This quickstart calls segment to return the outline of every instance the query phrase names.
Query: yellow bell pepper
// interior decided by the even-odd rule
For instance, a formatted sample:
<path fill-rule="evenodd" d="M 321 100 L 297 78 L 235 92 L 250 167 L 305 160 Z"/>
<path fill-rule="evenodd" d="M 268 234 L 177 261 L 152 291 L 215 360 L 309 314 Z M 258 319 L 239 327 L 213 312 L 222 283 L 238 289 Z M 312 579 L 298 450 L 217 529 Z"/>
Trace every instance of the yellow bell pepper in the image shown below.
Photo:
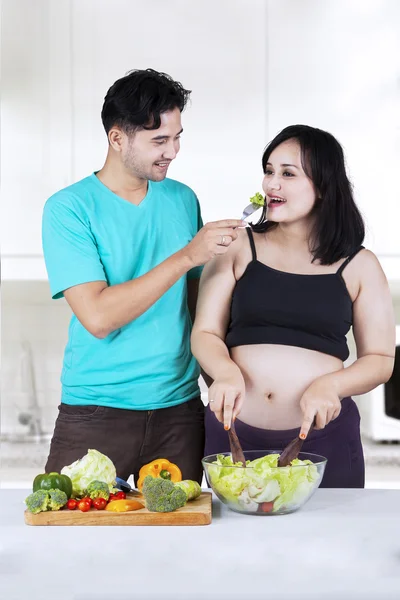
<path fill-rule="evenodd" d="M 161 458 L 153 461 L 143 466 L 139 472 L 139 478 L 137 484 L 138 490 L 142 490 L 144 480 L 146 476 L 159 477 L 170 480 L 174 483 L 182 481 L 182 474 L 178 466 L 170 462 L 166 459 Z"/>
<path fill-rule="evenodd" d="M 113 500 L 106 505 L 105 509 L 106 511 L 115 512 L 125 512 L 143 509 L 144 505 L 140 502 L 136 500 L 124 499 L 119 499 L 117 500 Z"/>

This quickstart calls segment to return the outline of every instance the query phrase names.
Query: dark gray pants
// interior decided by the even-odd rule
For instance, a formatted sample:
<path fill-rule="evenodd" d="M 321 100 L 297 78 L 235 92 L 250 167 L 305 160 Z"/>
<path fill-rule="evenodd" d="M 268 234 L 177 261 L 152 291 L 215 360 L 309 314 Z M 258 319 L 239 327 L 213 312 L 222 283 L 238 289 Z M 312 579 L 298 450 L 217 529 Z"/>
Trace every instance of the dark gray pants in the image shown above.
<path fill-rule="evenodd" d="M 177 406 L 149 411 L 126 410 L 94 405 L 79 406 L 64 404 L 60 405 L 45 471 L 59 471 L 65 466 L 84 456 L 89 449 L 96 449 L 109 457 L 116 467 L 117 475 L 126 481 L 132 473 L 136 483 L 140 467 L 158 458 L 164 458 L 178 465 L 182 473 L 183 479 L 197 480 L 201 484 L 202 476 L 201 460 L 203 456 L 204 440 L 204 406 L 199 396 Z"/>

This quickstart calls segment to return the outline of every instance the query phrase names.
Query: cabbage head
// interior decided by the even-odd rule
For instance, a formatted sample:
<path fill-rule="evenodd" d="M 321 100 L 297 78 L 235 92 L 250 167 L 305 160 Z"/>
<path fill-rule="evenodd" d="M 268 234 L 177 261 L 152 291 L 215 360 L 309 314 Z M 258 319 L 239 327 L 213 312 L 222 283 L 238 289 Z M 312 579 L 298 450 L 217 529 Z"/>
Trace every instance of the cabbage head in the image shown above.
<path fill-rule="evenodd" d="M 84 495 L 88 486 L 92 481 L 97 480 L 105 482 L 109 487 L 110 493 L 116 485 L 116 469 L 112 461 L 105 455 L 94 449 L 89 449 L 87 454 L 70 465 L 63 467 L 61 473 L 69 476 L 72 482 L 73 489 L 72 494 L 73 497 L 79 497 Z"/>

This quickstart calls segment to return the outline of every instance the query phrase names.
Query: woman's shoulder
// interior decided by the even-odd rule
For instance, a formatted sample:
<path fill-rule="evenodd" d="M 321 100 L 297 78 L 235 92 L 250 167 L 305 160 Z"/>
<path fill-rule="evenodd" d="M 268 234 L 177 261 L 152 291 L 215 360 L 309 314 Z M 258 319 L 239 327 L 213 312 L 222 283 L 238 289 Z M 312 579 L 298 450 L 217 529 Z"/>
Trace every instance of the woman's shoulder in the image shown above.
<path fill-rule="evenodd" d="M 251 255 L 251 241 L 257 239 L 258 234 L 252 231 L 251 227 L 244 227 L 242 228 L 238 228 L 238 237 L 236 241 L 237 245 L 235 251 L 237 255 L 241 255 L 248 250 Z"/>
<path fill-rule="evenodd" d="M 364 247 L 359 250 L 347 266 L 348 274 L 358 279 L 361 287 L 366 287 L 364 286 L 387 284 L 386 276 L 378 257 L 370 250 Z"/>
<path fill-rule="evenodd" d="M 353 260 L 351 261 L 359 267 L 363 267 L 369 270 L 370 269 L 374 270 L 377 269 L 382 269 L 379 260 L 375 254 L 370 250 L 362 246 L 359 250 L 357 250 Z"/>
<path fill-rule="evenodd" d="M 250 240 L 252 233 L 248 228 L 239 228 L 237 233 L 238 233 L 237 239 L 231 244 L 229 251 L 231 256 L 233 269 L 236 279 L 240 278 L 249 263 L 252 259 L 252 253 Z"/>

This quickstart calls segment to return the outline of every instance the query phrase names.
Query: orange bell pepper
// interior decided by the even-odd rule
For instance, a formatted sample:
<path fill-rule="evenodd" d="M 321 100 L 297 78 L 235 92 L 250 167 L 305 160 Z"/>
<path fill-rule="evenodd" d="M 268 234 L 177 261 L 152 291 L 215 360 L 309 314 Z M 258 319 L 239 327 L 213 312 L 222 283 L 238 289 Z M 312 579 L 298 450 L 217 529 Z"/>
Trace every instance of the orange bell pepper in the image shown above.
<path fill-rule="evenodd" d="M 170 462 L 166 459 L 161 458 L 153 461 L 143 466 L 139 472 L 139 478 L 137 484 L 138 490 L 142 490 L 144 480 L 146 476 L 159 477 L 170 480 L 174 483 L 182 480 L 182 474 L 178 466 Z"/>

